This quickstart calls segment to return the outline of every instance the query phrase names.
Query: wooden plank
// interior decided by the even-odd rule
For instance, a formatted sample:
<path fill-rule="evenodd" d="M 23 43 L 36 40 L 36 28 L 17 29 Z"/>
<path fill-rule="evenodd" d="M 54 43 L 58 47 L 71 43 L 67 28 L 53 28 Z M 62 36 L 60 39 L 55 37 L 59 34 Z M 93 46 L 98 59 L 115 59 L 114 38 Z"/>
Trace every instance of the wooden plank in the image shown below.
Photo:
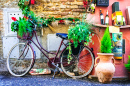
<path fill-rule="evenodd" d="M 106 28 L 107 26 L 107 25 L 95 24 L 92 25 L 98 27 L 102 27 Z M 120 28 L 130 28 L 130 25 L 126 25 L 124 26 L 120 26 Z"/>
<path fill-rule="evenodd" d="M 130 25 L 124 25 L 126 26 L 122 26 L 119 28 L 130 28 Z"/>
<path fill-rule="evenodd" d="M 108 26 L 106 25 L 96 24 L 92 24 L 97 27 L 102 27 L 106 28 Z"/>

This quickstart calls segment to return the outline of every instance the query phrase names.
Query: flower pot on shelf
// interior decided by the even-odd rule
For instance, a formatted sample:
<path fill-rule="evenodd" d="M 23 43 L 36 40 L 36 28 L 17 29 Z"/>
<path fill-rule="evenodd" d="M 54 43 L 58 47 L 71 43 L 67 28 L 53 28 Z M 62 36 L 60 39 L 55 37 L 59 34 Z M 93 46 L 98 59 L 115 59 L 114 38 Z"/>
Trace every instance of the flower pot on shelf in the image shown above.
<path fill-rule="evenodd" d="M 111 81 L 115 71 L 114 62 L 114 60 L 113 55 L 115 55 L 111 53 L 107 54 L 109 53 L 97 53 L 98 56 L 95 60 L 95 70 L 97 74 L 99 82 L 104 83 L 109 83 Z M 98 58 L 100 60 L 98 64 L 97 62 Z M 113 64 L 112 62 L 113 59 Z"/>

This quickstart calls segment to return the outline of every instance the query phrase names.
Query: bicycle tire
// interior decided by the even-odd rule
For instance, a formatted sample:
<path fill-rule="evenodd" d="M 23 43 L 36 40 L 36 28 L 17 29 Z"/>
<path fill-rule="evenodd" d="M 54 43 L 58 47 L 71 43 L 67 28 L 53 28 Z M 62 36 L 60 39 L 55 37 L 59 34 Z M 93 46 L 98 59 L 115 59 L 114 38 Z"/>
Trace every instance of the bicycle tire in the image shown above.
<path fill-rule="evenodd" d="M 69 65 L 67 61 L 68 61 L 67 58 L 68 60 L 67 56 L 69 52 L 69 51 L 66 46 L 66 48 L 65 48 L 61 54 L 61 60 L 60 58 L 61 62 L 61 67 L 64 73 L 70 77 L 77 79 L 75 78 L 81 78 L 87 76 L 92 70 L 94 66 L 94 55 L 92 51 L 87 47 L 83 45 L 80 45 L 80 47 L 83 47 L 79 49 L 79 52 L 76 57 L 73 53 L 73 50 L 71 56 L 72 59 L 69 63 Z"/>
<path fill-rule="evenodd" d="M 7 67 L 10 73 L 14 76 L 23 76 L 28 73 L 33 66 L 34 62 L 35 58 L 34 60 L 34 55 L 32 47 L 29 45 L 24 44 L 26 43 L 18 43 L 14 45 L 9 52 L 7 59 Z"/>

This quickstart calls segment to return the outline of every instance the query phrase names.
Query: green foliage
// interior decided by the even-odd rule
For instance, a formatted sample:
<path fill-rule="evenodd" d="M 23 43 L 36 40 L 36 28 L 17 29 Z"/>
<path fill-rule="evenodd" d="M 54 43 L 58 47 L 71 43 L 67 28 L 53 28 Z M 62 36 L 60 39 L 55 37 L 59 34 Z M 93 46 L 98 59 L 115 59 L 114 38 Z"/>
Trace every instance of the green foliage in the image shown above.
<path fill-rule="evenodd" d="M 18 31 L 18 27 L 19 23 L 18 21 L 15 21 L 11 23 L 11 31 L 16 32 Z"/>
<path fill-rule="evenodd" d="M 15 32 L 18 32 L 18 35 L 22 37 L 25 32 L 26 35 L 27 32 L 31 33 L 33 28 L 33 26 L 30 22 L 29 20 L 28 22 L 28 16 L 29 18 L 33 23 L 37 25 L 38 28 L 43 27 L 41 26 L 45 27 L 43 26 L 48 26 L 48 24 L 49 24 L 53 21 L 55 21 L 55 18 L 53 17 L 49 17 L 48 19 L 39 17 L 40 16 L 37 17 L 32 10 L 31 12 L 30 9 L 29 5 L 25 5 L 25 1 L 29 1 L 27 0 L 19 0 L 18 5 L 21 10 L 22 10 L 22 14 L 24 15 L 24 18 L 19 18 L 19 20 L 12 22 L 11 26 L 11 30 Z M 69 18 L 68 19 L 72 21 L 74 21 L 72 20 L 76 21 L 79 19 Z M 66 19 L 65 17 L 64 19 Z"/>
<path fill-rule="evenodd" d="M 78 42 L 86 41 L 87 43 L 92 42 L 91 37 L 92 39 L 92 35 L 91 35 L 93 32 L 94 31 L 90 28 L 92 28 L 92 24 L 91 24 L 87 22 L 82 22 L 79 24 L 74 25 L 76 26 L 71 26 L 68 31 L 68 38 L 69 40 L 73 40 L 74 46 L 77 47 L 78 46 Z"/>
<path fill-rule="evenodd" d="M 55 20 L 68 20 L 73 22 L 76 21 L 74 22 L 79 21 L 80 21 L 79 18 L 74 18 L 68 17 L 70 18 L 55 18 Z"/>
<path fill-rule="evenodd" d="M 25 0 L 19 0 L 18 4 L 19 8 L 23 11 L 26 7 L 30 8 L 28 6 L 24 4 L 25 2 Z M 28 8 L 28 10 L 29 10 L 29 9 Z"/>
<path fill-rule="evenodd" d="M 128 55 L 128 60 L 127 64 L 124 64 L 124 65 L 129 72 L 130 72 L 130 55 Z"/>
<path fill-rule="evenodd" d="M 85 21 L 85 15 L 84 15 L 82 20 L 83 21 L 78 24 L 75 24 L 75 26 L 71 26 L 68 31 L 68 38 L 69 40 L 73 40 L 74 47 L 76 48 L 77 47 L 79 42 L 87 41 L 85 42 L 86 46 L 89 42 L 92 42 L 92 38 L 94 31 L 90 28 L 92 28 L 92 24 L 88 22 Z M 72 53 L 71 48 L 71 44 L 69 41 L 69 46 L 68 50 L 69 48 L 69 53 L 67 59 L 68 57 L 68 65 L 72 59 L 71 55 Z"/>
<path fill-rule="evenodd" d="M 26 35 L 27 32 L 32 33 L 32 24 L 24 18 L 19 17 L 19 20 L 12 22 L 11 26 L 11 30 L 15 32 L 15 31 L 19 33 L 18 34 L 21 38 L 25 32 Z"/>
<path fill-rule="evenodd" d="M 48 26 L 48 24 L 49 24 L 53 21 L 55 21 L 55 19 L 56 18 L 52 17 L 47 18 L 49 19 L 43 18 L 43 22 L 42 25 L 44 26 Z"/>
<path fill-rule="evenodd" d="M 21 10 L 22 10 L 22 14 L 25 15 L 23 16 L 27 18 L 21 18 L 20 16 L 19 20 L 12 22 L 11 26 L 11 30 L 15 32 L 15 31 L 19 33 L 17 34 L 21 37 L 24 36 L 22 35 L 28 33 L 26 32 L 32 33 L 33 29 L 33 26 L 31 22 L 29 20 L 28 22 L 28 17 L 30 17 L 30 20 L 39 27 L 41 27 L 43 22 L 43 18 L 42 20 L 41 18 L 36 16 L 32 10 L 31 12 L 29 6 L 24 4 L 25 0 L 19 0 L 18 5 Z"/>
<path fill-rule="evenodd" d="M 29 16 L 30 12 L 30 10 L 29 6 L 25 6 L 25 7 L 20 10 L 22 10 L 22 14 L 24 14 L 24 16 Z"/>
<path fill-rule="evenodd" d="M 101 53 L 112 53 L 112 52 L 111 48 L 112 49 L 111 45 L 112 45 L 109 31 L 109 30 L 108 26 L 105 31 L 104 35 L 101 41 L 101 48 L 100 46 L 101 50 Z"/>

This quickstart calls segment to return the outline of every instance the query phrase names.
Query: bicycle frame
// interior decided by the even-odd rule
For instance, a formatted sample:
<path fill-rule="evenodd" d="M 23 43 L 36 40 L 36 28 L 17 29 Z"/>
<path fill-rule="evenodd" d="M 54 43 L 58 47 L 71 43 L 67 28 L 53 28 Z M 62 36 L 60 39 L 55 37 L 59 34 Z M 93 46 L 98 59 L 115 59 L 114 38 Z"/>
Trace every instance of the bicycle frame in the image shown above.
<path fill-rule="evenodd" d="M 55 61 L 57 57 L 59 52 L 62 45 L 66 46 L 65 47 L 62 51 L 68 46 L 64 43 L 64 39 L 63 38 L 58 49 L 56 53 L 50 52 L 43 48 L 39 41 L 37 37 L 37 35 L 36 31 L 33 31 L 33 35 L 36 37 L 36 40 L 38 44 L 35 43 L 32 39 L 32 37 L 27 39 L 28 43 L 27 41 L 27 44 L 31 44 L 31 42 L 45 55 L 51 63 L 55 63 Z M 45 52 L 49 53 L 50 54 L 54 54 L 55 56 L 53 60 L 51 60 L 47 54 Z M 59 57 L 58 56 L 58 58 L 59 58 Z"/>

